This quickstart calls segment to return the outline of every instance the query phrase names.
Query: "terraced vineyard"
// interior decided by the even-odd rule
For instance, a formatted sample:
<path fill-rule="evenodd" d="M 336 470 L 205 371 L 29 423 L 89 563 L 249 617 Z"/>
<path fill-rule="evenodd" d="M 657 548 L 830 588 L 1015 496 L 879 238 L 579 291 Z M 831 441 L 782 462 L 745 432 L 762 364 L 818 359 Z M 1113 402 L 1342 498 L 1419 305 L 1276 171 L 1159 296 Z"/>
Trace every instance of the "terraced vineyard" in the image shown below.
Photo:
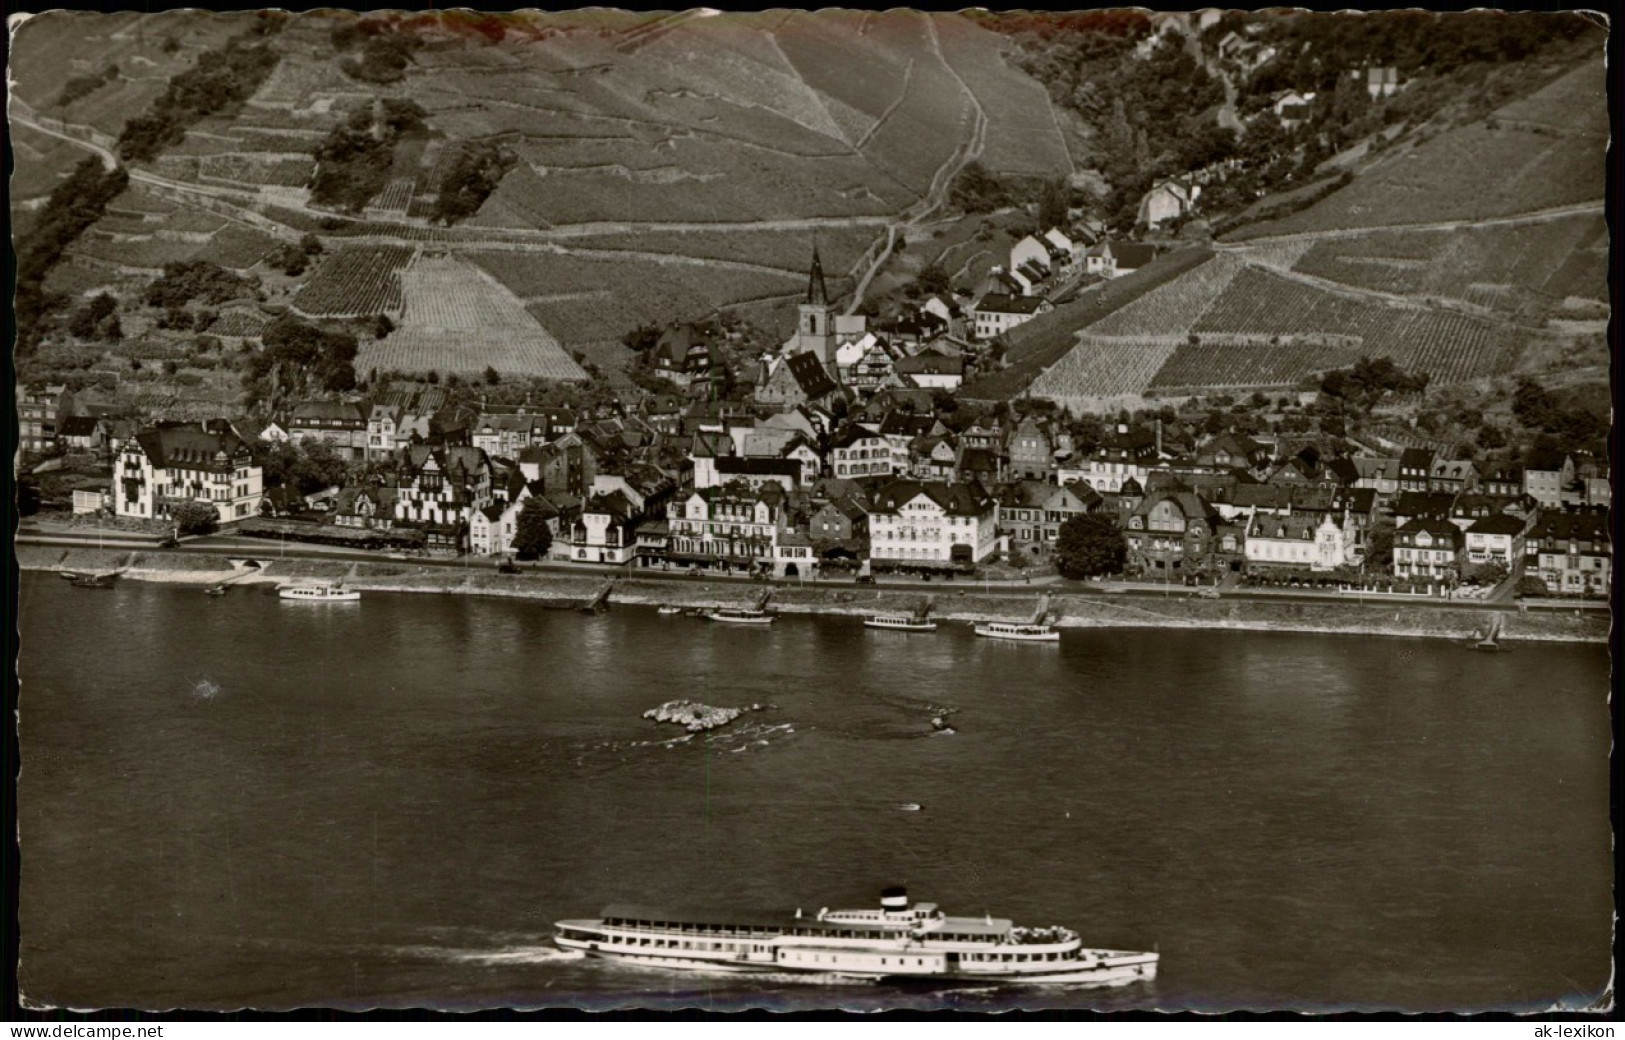
<path fill-rule="evenodd" d="M 1156 288 L 1090 326 L 1088 331 L 1095 336 L 1131 336 L 1147 334 L 1172 335 L 1189 331 L 1213 303 L 1222 296 L 1245 265 L 1239 257 L 1220 253 L 1181 276 Z"/>
<path fill-rule="evenodd" d="M 342 248 L 321 263 L 295 296 L 291 304 L 296 311 L 311 317 L 350 317 L 400 312 L 403 301 L 400 271 L 413 256 L 414 248 L 409 246 L 352 246 Z"/>
<path fill-rule="evenodd" d="M 1032 382 L 1032 395 L 1053 400 L 1067 408 L 1080 411 L 1097 409 L 1109 399 L 1142 394 L 1181 344 L 1177 339 L 1157 337 L 1125 338 L 1082 335 L 1069 353 Z"/>
<path fill-rule="evenodd" d="M 357 371 L 439 372 L 478 375 L 490 367 L 502 374 L 564 380 L 585 380 L 586 374 L 510 292 L 472 264 L 454 255 L 426 253 L 417 257 L 400 276 L 405 303 L 397 329 L 382 341 L 369 341 L 362 344 L 356 362 Z"/>
<path fill-rule="evenodd" d="M 1181 343 L 1149 382 L 1151 389 L 1216 389 L 1295 385 L 1316 374 L 1351 364 L 1361 356 L 1358 348 L 1314 343 L 1225 343 L 1205 341 L 1197 344 Z"/>

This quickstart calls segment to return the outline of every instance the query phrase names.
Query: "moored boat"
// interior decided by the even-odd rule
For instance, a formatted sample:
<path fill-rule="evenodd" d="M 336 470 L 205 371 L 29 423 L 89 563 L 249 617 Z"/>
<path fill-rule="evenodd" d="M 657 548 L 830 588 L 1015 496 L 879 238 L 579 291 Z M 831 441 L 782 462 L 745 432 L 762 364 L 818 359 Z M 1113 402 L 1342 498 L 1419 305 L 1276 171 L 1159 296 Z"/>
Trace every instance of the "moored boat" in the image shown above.
<path fill-rule="evenodd" d="M 936 631 L 937 623 L 918 616 L 898 614 L 892 615 L 877 614 L 865 617 L 864 622 L 865 627 L 915 632 L 923 632 Z"/>
<path fill-rule="evenodd" d="M 647 966 L 695 971 L 741 973 L 768 972 L 816 977 L 842 977 L 949 983 L 1119 985 L 1155 979 L 1158 953 L 1085 947 L 1078 934 L 1064 927 L 1022 928 L 1005 918 L 948 916 L 931 903 L 911 904 L 903 888 L 885 889 L 879 909 L 820 910 L 816 913 L 753 913 L 736 910 L 693 913 L 632 906 L 610 906 L 598 918 L 557 921 L 554 940 L 559 947 L 595 957 Z"/>
<path fill-rule="evenodd" d="M 355 602 L 361 598 L 361 593 L 357 590 L 347 588 L 340 584 L 312 584 L 308 585 L 289 585 L 278 587 L 279 596 L 282 600 L 309 602 Z"/>
<path fill-rule="evenodd" d="M 711 620 L 719 622 L 737 624 L 765 625 L 770 624 L 775 620 L 775 616 L 764 611 L 754 610 L 722 609 L 709 612 L 706 616 Z"/>
<path fill-rule="evenodd" d="M 227 586 L 223 584 L 217 584 L 204 589 L 205 594 L 211 596 L 222 596 L 226 594 L 228 590 Z"/>
<path fill-rule="evenodd" d="M 1001 622 L 989 622 L 975 626 L 974 632 L 979 636 L 1009 640 L 1039 642 L 1058 642 L 1060 638 L 1059 631 L 1052 626 L 1041 624 L 1021 624 Z"/>
<path fill-rule="evenodd" d="M 674 615 L 683 613 L 683 608 L 676 606 L 667 605 L 658 607 L 657 613 L 663 615 Z"/>
<path fill-rule="evenodd" d="M 114 577 L 110 575 L 84 575 L 74 578 L 71 582 L 72 587 L 87 588 L 111 588 L 114 584 Z"/>

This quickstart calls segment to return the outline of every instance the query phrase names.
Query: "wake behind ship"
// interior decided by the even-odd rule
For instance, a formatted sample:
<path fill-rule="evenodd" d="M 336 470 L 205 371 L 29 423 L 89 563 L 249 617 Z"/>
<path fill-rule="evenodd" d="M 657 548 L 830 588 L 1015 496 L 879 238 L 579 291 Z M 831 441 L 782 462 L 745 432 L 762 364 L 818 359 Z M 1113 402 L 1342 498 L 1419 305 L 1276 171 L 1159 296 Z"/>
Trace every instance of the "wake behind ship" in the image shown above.
<path fill-rule="evenodd" d="M 947 916 L 933 903 L 911 904 L 903 888 L 886 888 L 879 909 L 821 910 L 814 915 L 741 913 L 737 911 L 695 914 L 632 906 L 609 906 L 600 918 L 557 921 L 555 943 L 591 956 L 646 966 L 708 972 L 745 973 L 770 972 L 872 979 L 1015 984 L 1123 985 L 1155 979 L 1158 953 L 1086 948 L 1077 933 L 1063 927 L 1021 928 L 1002 918 Z"/>

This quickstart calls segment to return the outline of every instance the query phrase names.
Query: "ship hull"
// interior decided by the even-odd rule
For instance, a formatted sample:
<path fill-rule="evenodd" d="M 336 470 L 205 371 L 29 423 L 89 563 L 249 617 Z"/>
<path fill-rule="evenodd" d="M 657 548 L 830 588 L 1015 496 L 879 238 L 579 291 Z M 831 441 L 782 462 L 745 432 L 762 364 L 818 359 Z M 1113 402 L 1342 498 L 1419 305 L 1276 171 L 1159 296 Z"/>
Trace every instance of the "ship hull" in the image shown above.
<path fill-rule="evenodd" d="M 560 935 L 553 940 L 562 949 L 580 952 L 588 957 L 631 966 L 704 974 L 753 975 L 771 974 L 789 978 L 803 978 L 809 982 L 836 979 L 914 986 L 1027 986 L 1060 985 L 1083 987 L 1114 987 L 1154 981 L 1159 957 L 1153 953 L 1124 953 L 1093 964 L 1060 965 L 1040 971 L 996 971 L 949 967 L 915 972 L 837 964 L 828 968 L 808 967 L 774 954 L 749 955 L 707 954 L 677 955 L 628 950 L 611 941 L 575 939 Z"/>

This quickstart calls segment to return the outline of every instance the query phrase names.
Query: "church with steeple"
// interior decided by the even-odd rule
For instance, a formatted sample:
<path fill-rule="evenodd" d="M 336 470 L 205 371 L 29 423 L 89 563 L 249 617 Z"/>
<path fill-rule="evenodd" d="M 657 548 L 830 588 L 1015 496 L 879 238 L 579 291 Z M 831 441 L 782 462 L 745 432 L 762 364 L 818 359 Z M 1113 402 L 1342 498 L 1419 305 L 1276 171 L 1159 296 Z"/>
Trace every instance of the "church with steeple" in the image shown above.
<path fill-rule="evenodd" d="M 817 246 L 814 244 L 806 298 L 799 308 L 797 329 L 795 334 L 785 342 L 781 352 L 787 357 L 806 352 L 814 353 L 826 369 L 833 370 L 837 343 L 835 324 L 835 309 L 829 299 Z"/>

